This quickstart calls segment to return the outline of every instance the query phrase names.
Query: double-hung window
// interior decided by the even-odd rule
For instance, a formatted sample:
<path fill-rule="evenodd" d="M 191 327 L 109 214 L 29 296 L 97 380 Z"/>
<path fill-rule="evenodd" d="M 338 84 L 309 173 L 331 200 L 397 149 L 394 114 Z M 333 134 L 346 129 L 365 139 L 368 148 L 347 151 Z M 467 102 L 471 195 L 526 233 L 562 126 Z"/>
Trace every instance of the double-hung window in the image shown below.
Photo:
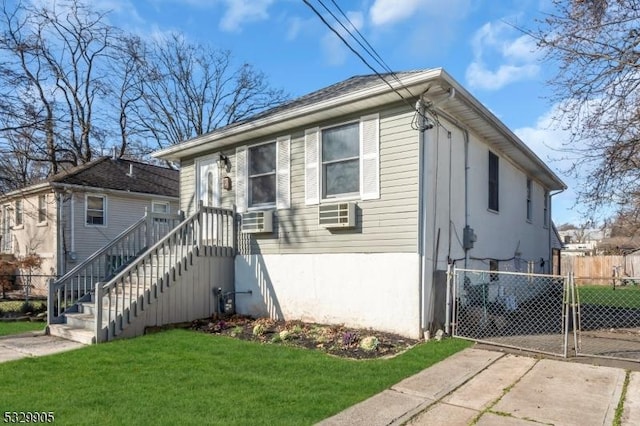
<path fill-rule="evenodd" d="M 379 124 L 380 120 L 378 113 L 362 117 L 358 121 L 347 122 L 337 125 L 305 130 L 305 205 L 314 205 L 324 202 L 331 202 L 337 199 L 350 199 L 371 200 L 380 198 L 380 170 L 379 153 L 380 145 Z"/>
<path fill-rule="evenodd" d="M 101 195 L 86 195 L 86 225 L 106 225 L 106 197 Z"/>
<path fill-rule="evenodd" d="M 290 208 L 290 156 L 291 136 L 280 136 L 274 141 L 236 148 L 236 203 L 239 212 L 245 212 L 248 208 L 257 209 L 285 209 Z"/>
<path fill-rule="evenodd" d="M 277 168 L 277 160 L 276 142 L 259 145 L 248 148 L 248 207 L 259 207 L 275 205 L 276 202 L 277 180 L 276 172 Z"/>
<path fill-rule="evenodd" d="M 495 154 L 489 151 L 488 160 L 488 209 L 494 211 L 499 211 L 499 157 Z"/>
<path fill-rule="evenodd" d="M 47 220 L 47 196 L 45 195 L 40 195 L 38 198 L 38 223 L 41 224 L 45 223 Z"/>
<path fill-rule="evenodd" d="M 23 225 L 23 201 L 21 200 L 16 200 L 15 203 L 15 219 L 14 226 L 19 227 Z"/>
<path fill-rule="evenodd" d="M 357 122 L 321 130 L 322 197 L 326 199 L 335 197 L 359 195 L 360 185 L 360 148 L 359 123 Z"/>

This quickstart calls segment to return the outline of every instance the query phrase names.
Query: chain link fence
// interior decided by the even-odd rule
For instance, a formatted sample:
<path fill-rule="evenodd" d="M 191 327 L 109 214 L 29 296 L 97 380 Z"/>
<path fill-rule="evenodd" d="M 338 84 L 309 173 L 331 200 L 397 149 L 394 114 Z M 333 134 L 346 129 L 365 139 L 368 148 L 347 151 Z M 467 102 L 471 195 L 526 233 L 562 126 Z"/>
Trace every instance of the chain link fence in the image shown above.
<path fill-rule="evenodd" d="M 452 281 L 452 335 L 459 337 L 497 345 L 562 356 L 567 354 L 567 333 L 569 313 L 566 301 L 569 294 L 566 278 L 559 276 L 490 271 L 455 269 L 449 274 Z"/>
<path fill-rule="evenodd" d="M 49 281 L 57 277 L 50 275 L 22 274 L 5 274 L 0 276 L 0 297 L 3 299 L 26 300 L 35 299 L 47 299 Z"/>
<path fill-rule="evenodd" d="M 627 277 L 623 279 L 614 276 L 610 279 L 604 280 L 596 278 L 581 277 L 574 280 L 575 284 L 574 296 L 576 301 L 576 355 L 604 357 L 640 361 L 640 278 L 634 277 Z"/>

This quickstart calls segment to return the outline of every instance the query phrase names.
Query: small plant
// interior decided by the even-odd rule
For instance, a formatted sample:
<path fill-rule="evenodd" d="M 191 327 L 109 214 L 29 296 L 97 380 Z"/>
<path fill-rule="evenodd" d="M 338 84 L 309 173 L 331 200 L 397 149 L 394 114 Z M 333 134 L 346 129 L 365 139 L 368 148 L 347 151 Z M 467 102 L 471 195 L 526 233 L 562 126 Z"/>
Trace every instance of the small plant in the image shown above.
<path fill-rule="evenodd" d="M 235 337 L 240 336 L 243 332 L 243 327 L 241 326 L 235 326 L 231 331 L 230 333 L 231 337 Z"/>
<path fill-rule="evenodd" d="M 281 341 L 284 341 L 289 340 L 293 337 L 291 332 L 285 329 L 285 330 L 280 331 L 279 335 L 278 333 L 277 335 Z"/>
<path fill-rule="evenodd" d="M 35 309 L 34 305 L 30 302 L 28 301 L 24 301 L 20 308 L 20 311 L 22 314 L 33 313 Z"/>
<path fill-rule="evenodd" d="M 266 328 L 264 324 L 260 323 L 257 323 L 253 328 L 252 332 L 254 336 L 261 336 L 265 334 L 266 330 Z"/>
<path fill-rule="evenodd" d="M 293 327 L 292 332 L 292 333 L 298 335 L 302 333 L 303 331 L 303 329 L 301 325 L 299 324 L 297 324 Z"/>
<path fill-rule="evenodd" d="M 279 343 L 283 340 L 280 335 L 280 334 L 277 333 L 273 335 L 271 339 L 271 343 Z"/>
<path fill-rule="evenodd" d="M 342 343 L 344 347 L 351 347 L 357 345 L 359 339 L 357 333 L 353 332 L 345 332 L 343 335 L 342 339 Z"/>
<path fill-rule="evenodd" d="M 380 343 L 378 338 L 374 336 L 367 336 L 361 340 L 360 345 L 359 345 L 361 349 L 368 352 L 373 351 L 377 349 Z"/>

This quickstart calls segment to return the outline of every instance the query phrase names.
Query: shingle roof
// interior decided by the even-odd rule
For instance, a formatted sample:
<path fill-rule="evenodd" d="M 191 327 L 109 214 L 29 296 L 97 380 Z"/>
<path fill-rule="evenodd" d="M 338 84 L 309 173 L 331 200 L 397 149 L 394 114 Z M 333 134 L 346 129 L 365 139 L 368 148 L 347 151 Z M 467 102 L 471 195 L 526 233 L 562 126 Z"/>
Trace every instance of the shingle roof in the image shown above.
<path fill-rule="evenodd" d="M 226 127 L 233 127 L 251 121 L 269 116 L 281 112 L 295 109 L 334 98 L 346 94 L 372 86 L 379 85 L 382 83 L 381 77 L 392 84 L 396 78 L 401 79 L 414 74 L 428 71 L 425 69 L 392 73 L 375 74 L 354 76 L 348 79 L 318 90 L 254 115 L 250 117 L 231 124 Z"/>
<path fill-rule="evenodd" d="M 174 197 L 179 197 L 179 172 L 168 168 L 124 159 L 114 159 L 110 157 L 102 157 L 94 161 L 73 168 L 57 174 L 46 180 L 51 183 L 73 185 L 150 194 Z M 132 170 L 132 174 L 128 173 Z"/>

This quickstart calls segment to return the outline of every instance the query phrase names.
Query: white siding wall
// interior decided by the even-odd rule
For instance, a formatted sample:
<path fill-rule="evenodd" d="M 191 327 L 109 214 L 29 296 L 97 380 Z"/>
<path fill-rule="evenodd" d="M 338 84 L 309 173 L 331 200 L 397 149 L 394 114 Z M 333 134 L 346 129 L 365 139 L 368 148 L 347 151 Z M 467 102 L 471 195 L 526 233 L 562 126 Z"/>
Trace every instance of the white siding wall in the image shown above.
<path fill-rule="evenodd" d="M 355 229 L 332 231 L 318 228 L 318 206 L 305 206 L 304 189 L 304 129 L 295 129 L 288 133 L 291 137 L 291 161 L 290 165 L 291 181 L 291 208 L 276 211 L 274 217 L 274 233 L 268 235 L 244 236 L 245 241 L 239 246 L 243 253 L 279 254 L 292 253 L 417 253 L 418 132 L 410 128 L 414 113 L 405 107 L 396 107 L 380 112 L 380 200 L 357 201 L 357 225 Z M 188 214 L 192 213 L 197 205 L 195 198 L 196 162 L 191 158 L 181 160 L 181 208 Z M 222 207 L 231 208 L 235 202 L 236 162 L 235 157 L 235 147 L 224 149 L 224 154 L 229 156 L 232 166 L 229 172 L 222 171 L 222 177 L 228 175 L 233 180 L 233 189 L 229 191 L 222 190 Z M 354 117 L 347 117 L 342 121 L 317 124 L 321 126 L 336 124 L 378 111 L 369 111 Z M 281 134 L 272 137 L 253 141 L 247 141 L 246 145 L 274 140 Z"/>
<path fill-rule="evenodd" d="M 474 248 L 469 251 L 469 268 L 489 269 L 488 258 L 503 260 L 498 264 L 501 270 L 527 272 L 527 260 L 536 261 L 536 272 L 541 272 L 540 259 L 545 259 L 544 271 L 549 272 L 549 248 L 550 228 L 544 225 L 544 187 L 532 177 L 532 220 L 527 221 L 526 202 L 526 187 L 527 175 L 499 151 L 491 149 L 487 144 L 472 133 L 470 137 L 469 150 L 468 195 L 469 224 L 477 236 Z M 434 129 L 429 131 L 426 142 L 437 145 L 437 150 L 431 150 L 432 154 L 439 157 L 437 188 L 437 198 L 429 203 L 434 207 L 429 212 L 437 211 L 435 230 L 440 230 L 440 239 L 437 269 L 446 269 L 447 255 L 456 260 L 465 257 L 462 245 L 465 220 L 464 189 L 464 139 L 462 131 L 450 123 L 442 121 L 451 132 L 451 139 L 447 139 L 447 131 L 440 131 L 439 138 Z M 488 210 L 488 154 L 490 150 L 499 157 L 499 213 Z M 449 213 L 449 184 L 451 188 L 451 208 Z M 461 267 L 465 263 L 459 260 L 456 264 Z M 515 260 L 518 252 L 521 261 Z"/>
<path fill-rule="evenodd" d="M 86 225 L 86 201 L 85 192 L 74 192 L 70 194 L 65 194 L 63 218 L 65 234 L 64 236 L 67 254 L 66 259 L 66 270 L 69 270 L 111 241 L 123 231 L 144 216 L 146 207 L 151 212 L 152 201 L 167 201 L 166 198 L 147 196 L 126 196 L 122 194 L 93 192 L 89 194 L 106 196 L 105 226 Z M 170 201 L 170 213 L 177 213 L 179 209 L 178 200 Z M 73 250 L 76 254 L 76 260 L 72 261 L 69 255 Z M 73 217 L 74 236 L 71 231 L 71 221 Z"/>
<path fill-rule="evenodd" d="M 11 208 L 11 214 L 14 255 L 21 256 L 35 252 L 42 258 L 42 262 L 41 269 L 32 272 L 37 275 L 40 274 L 44 275 L 55 274 L 56 270 L 56 245 L 57 241 L 56 224 L 56 204 L 55 195 L 50 191 L 39 194 L 29 195 L 22 198 L 23 212 L 23 223 L 20 227 L 15 225 L 15 198 L 7 203 Z M 46 206 L 47 210 L 45 222 L 39 222 L 38 217 L 38 205 L 39 195 L 46 195 Z"/>
<path fill-rule="evenodd" d="M 235 261 L 236 291 L 252 291 L 252 295 L 240 294 L 236 296 L 237 311 L 241 313 L 283 319 L 299 319 L 310 322 L 327 323 L 340 323 L 354 327 L 372 328 L 416 338 L 420 337 L 418 294 L 418 255 L 410 253 L 355 254 L 278 254 L 237 256 Z"/>

